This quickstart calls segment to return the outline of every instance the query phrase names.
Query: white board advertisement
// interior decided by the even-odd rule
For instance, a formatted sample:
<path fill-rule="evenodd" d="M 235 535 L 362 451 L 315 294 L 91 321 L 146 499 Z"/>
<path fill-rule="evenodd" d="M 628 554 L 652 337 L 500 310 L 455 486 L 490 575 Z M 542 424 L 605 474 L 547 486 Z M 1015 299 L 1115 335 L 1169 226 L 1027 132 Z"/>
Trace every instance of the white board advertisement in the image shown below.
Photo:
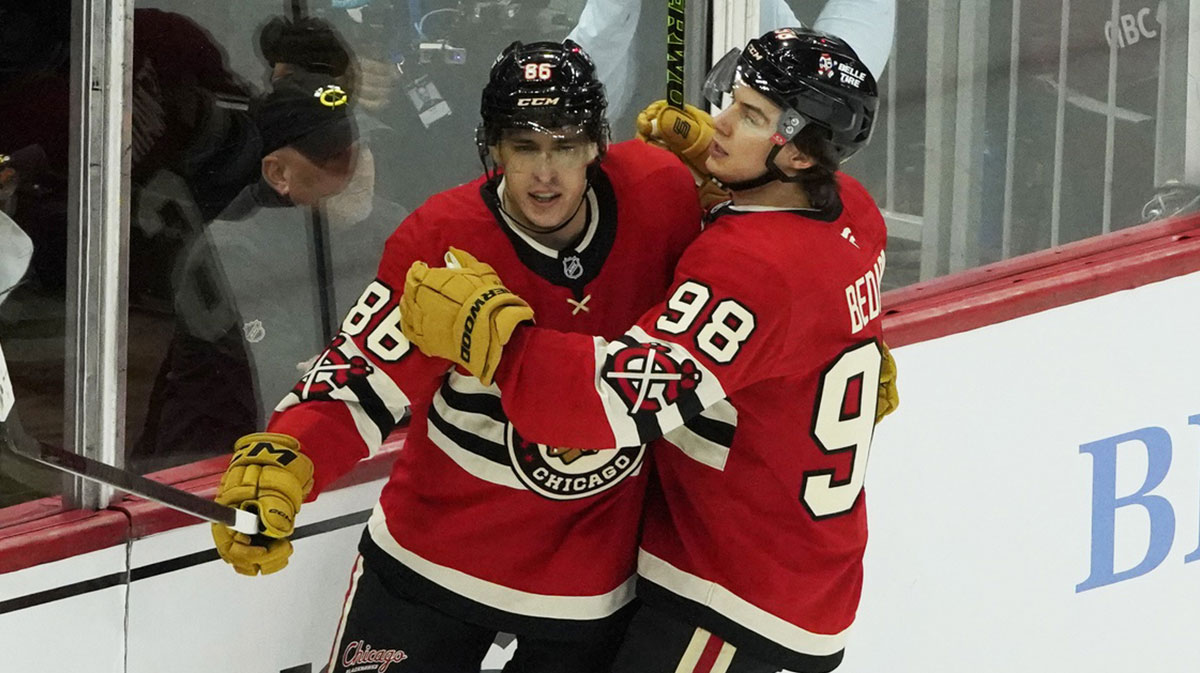
<path fill-rule="evenodd" d="M 126 602 L 126 548 L 122 545 L 11 573 L 0 574 L 0 671 L 74 670 L 101 673 L 123 673 L 125 652 L 124 625 Z"/>
<path fill-rule="evenodd" d="M 1200 562 L 1200 385 L 1194 364 L 1200 324 L 1200 274 L 1193 274 L 895 350 L 901 394 L 900 410 L 878 427 L 866 483 L 870 530 L 863 599 L 842 670 L 846 673 L 891 673 L 1053 671 L 1194 673 L 1200 661 Z"/>

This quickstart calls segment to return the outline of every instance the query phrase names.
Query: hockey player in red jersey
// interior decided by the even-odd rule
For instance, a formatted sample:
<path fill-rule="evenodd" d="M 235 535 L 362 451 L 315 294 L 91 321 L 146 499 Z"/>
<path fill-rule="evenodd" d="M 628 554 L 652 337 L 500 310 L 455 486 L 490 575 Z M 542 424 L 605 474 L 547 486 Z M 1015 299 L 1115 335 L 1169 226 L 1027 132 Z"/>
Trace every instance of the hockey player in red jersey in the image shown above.
<path fill-rule="evenodd" d="M 838 666 L 859 599 L 867 531 L 862 483 L 878 410 L 875 392 L 883 363 L 878 282 L 884 270 L 885 224 L 869 193 L 837 167 L 868 141 L 877 104 L 876 80 L 844 41 L 816 31 L 794 28 L 770 32 L 718 63 L 705 88 L 716 95 L 732 90 L 732 104 L 717 117 L 707 168 L 733 192 L 733 202 L 714 211 L 708 228 L 683 254 L 667 297 L 615 341 L 520 324 L 509 297 L 486 266 L 468 260 L 464 269 L 429 269 L 417 263 L 409 273 L 401 309 L 405 334 L 426 353 L 446 357 L 472 371 L 494 371 L 506 413 L 527 439 L 581 449 L 637 445 L 662 437 L 652 451 L 657 474 L 648 492 L 638 569 L 642 603 L 613 669 L 618 673 L 829 671 Z"/>
<path fill-rule="evenodd" d="M 445 361 L 423 357 L 401 334 L 398 307 L 405 273 L 414 261 L 441 264 L 449 243 L 489 260 L 547 327 L 615 339 L 669 287 L 673 265 L 700 229 L 701 214 L 691 172 L 668 152 L 634 141 L 607 146 L 604 91 L 586 54 L 571 41 L 511 45 L 494 63 L 482 100 L 478 144 L 486 176 L 432 197 L 403 222 L 387 242 L 378 273 L 342 324 L 340 333 L 278 408 L 266 432 L 241 439 L 217 497 L 224 504 L 257 508 L 272 537 L 254 540 L 214 526 L 219 552 L 241 573 L 273 572 L 286 564 L 295 509 L 376 449 L 411 406 L 408 436 L 365 532 L 330 664 L 331 673 L 355 669 L 364 652 L 402 651 L 404 672 L 476 673 L 497 631 L 517 634 L 519 644 L 507 671 L 583 673 L 608 669 L 633 599 L 638 527 L 644 492 L 643 447 L 631 445 L 612 451 L 562 451 L 527 441 L 507 421 L 496 387 L 450 370 Z"/>

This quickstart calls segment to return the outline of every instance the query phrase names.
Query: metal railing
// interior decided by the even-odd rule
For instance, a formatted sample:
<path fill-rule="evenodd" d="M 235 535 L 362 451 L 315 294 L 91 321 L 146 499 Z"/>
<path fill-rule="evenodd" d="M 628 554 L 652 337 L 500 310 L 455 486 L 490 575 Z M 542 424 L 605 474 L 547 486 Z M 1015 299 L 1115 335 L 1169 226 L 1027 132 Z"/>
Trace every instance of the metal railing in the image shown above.
<path fill-rule="evenodd" d="M 68 252 L 66 412 L 64 437 L 67 449 L 109 464 L 123 466 L 127 317 L 128 248 L 129 228 L 130 116 L 125 114 L 130 98 L 130 70 L 126 64 L 132 48 L 133 0 L 75 0 L 73 7 L 71 106 L 71 185 Z M 104 508 L 112 496 L 112 490 L 75 478 L 67 495 L 72 505 L 87 508 Z"/>

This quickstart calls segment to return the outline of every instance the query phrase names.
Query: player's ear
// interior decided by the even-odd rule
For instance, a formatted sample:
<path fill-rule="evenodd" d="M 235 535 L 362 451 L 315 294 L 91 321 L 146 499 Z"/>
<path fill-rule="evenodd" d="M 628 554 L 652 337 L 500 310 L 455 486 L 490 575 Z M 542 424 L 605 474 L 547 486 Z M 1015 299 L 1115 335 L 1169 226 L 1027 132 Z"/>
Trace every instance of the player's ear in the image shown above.
<path fill-rule="evenodd" d="M 793 143 L 789 142 L 782 149 L 777 160 L 779 165 L 784 168 L 786 172 L 792 173 L 811 168 L 816 165 L 816 161 Z"/>
<path fill-rule="evenodd" d="M 488 148 L 489 155 L 493 163 L 499 166 L 503 166 L 503 161 L 501 160 L 501 156 L 497 145 L 489 145 Z"/>
<path fill-rule="evenodd" d="M 264 157 L 261 161 L 261 170 L 263 178 L 278 194 L 285 196 L 289 193 L 287 165 L 276 151 Z"/>

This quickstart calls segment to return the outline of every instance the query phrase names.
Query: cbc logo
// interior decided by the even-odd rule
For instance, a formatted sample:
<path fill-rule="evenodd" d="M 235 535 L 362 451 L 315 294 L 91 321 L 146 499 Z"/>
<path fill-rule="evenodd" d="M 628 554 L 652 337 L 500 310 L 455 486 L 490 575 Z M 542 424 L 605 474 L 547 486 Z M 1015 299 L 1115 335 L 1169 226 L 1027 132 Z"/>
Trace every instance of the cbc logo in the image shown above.
<path fill-rule="evenodd" d="M 1135 44 L 1143 39 L 1150 39 L 1158 37 L 1159 32 L 1156 28 L 1160 25 L 1159 17 L 1151 15 L 1151 8 L 1144 7 L 1138 11 L 1121 15 L 1117 24 L 1115 26 L 1112 20 L 1106 21 L 1104 29 L 1106 39 L 1110 47 L 1115 43 L 1122 48 Z"/>

